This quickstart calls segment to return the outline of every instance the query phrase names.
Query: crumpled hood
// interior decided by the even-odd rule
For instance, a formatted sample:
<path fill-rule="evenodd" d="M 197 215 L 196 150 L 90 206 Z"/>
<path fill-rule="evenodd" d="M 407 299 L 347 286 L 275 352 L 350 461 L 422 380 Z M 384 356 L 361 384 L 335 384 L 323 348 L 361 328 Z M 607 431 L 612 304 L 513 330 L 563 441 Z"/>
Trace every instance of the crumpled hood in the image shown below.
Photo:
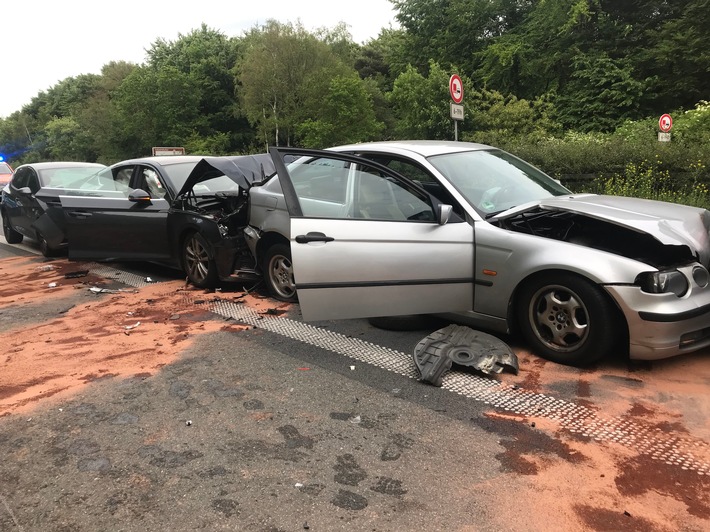
<path fill-rule="evenodd" d="M 710 211 L 700 208 L 652 200 L 615 196 L 584 194 L 557 197 L 541 200 L 538 205 L 541 209 L 574 212 L 616 224 L 638 232 L 647 233 L 665 245 L 686 245 L 692 250 L 702 264 L 710 264 Z"/>
<path fill-rule="evenodd" d="M 270 154 L 257 154 L 255 155 L 229 156 L 208 156 L 200 160 L 188 176 L 178 194 L 178 198 L 187 193 L 198 183 L 223 175 L 233 180 L 240 188 L 249 189 L 254 183 L 262 181 L 266 177 L 276 172 Z"/>

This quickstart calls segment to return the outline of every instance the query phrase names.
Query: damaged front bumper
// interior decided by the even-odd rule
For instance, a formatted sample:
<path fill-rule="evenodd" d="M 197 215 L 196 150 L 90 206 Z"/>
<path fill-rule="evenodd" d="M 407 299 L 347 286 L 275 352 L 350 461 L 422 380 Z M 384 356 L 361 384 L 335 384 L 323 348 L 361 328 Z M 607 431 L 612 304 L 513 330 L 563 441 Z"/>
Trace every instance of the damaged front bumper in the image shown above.
<path fill-rule="evenodd" d="M 604 287 L 614 299 L 624 314 L 628 325 L 629 339 L 629 355 L 631 359 L 646 360 L 656 360 L 693 352 L 710 346 L 710 286 L 692 285 L 688 293 L 679 298 L 672 293 L 654 294 L 643 292 L 638 286 L 624 285 L 608 285 Z"/>

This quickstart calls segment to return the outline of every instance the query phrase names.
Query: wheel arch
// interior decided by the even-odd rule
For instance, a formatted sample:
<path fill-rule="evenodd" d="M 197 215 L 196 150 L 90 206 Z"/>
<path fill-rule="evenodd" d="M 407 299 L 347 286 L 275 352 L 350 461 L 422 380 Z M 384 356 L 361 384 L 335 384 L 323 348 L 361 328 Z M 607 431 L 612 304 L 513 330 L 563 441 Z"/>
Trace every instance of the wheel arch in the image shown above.
<path fill-rule="evenodd" d="M 550 275 L 568 275 L 573 276 L 596 287 L 603 296 L 611 305 L 615 310 L 617 314 L 617 318 L 616 323 L 620 325 L 619 336 L 625 341 L 627 348 L 629 343 L 629 330 L 627 321 L 622 309 L 619 306 L 616 301 L 599 283 L 579 272 L 558 268 L 535 271 L 518 282 L 513 291 L 510 298 L 507 311 L 507 319 L 511 332 L 516 335 L 520 335 L 520 325 L 516 316 L 516 310 L 521 303 L 521 295 L 522 289 L 531 283 L 536 281 L 540 278 Z"/>
<path fill-rule="evenodd" d="M 256 246 L 257 262 L 260 266 L 263 260 L 265 252 L 272 246 L 276 244 L 282 244 L 290 246 L 289 239 L 284 236 L 280 233 L 274 231 L 270 231 L 262 234 Z"/>

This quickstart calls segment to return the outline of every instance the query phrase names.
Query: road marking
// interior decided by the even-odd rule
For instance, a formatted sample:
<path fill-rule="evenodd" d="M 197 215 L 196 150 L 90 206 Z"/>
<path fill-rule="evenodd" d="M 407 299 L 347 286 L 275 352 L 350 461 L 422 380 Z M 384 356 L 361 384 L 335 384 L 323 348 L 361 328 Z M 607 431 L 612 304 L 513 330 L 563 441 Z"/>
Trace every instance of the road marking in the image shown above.
<path fill-rule="evenodd" d="M 465 397 L 518 415 L 542 418 L 556 422 L 569 432 L 601 442 L 614 442 L 669 465 L 702 475 L 710 475 L 710 464 L 695 455 L 707 456 L 710 446 L 707 442 L 689 437 L 674 436 L 657 427 L 649 427 L 623 417 L 604 418 L 588 407 L 542 394 L 473 374 L 450 371 L 442 379 L 442 388 Z M 186 306 L 194 305 L 203 307 L 216 314 L 225 317 L 333 352 L 412 379 L 418 379 L 419 375 L 412 355 L 288 318 L 265 315 L 246 305 L 222 300 L 217 295 L 211 302 L 185 295 L 183 299 Z M 146 286 L 145 277 L 98 265 L 90 265 L 91 272 L 136 287 Z"/>

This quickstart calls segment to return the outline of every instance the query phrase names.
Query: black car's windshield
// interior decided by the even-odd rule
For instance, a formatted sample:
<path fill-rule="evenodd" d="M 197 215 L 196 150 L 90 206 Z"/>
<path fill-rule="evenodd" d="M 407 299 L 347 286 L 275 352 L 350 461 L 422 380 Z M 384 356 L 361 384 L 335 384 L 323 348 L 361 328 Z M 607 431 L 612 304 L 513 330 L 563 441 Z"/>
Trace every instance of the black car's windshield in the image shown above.
<path fill-rule="evenodd" d="M 527 163 L 501 150 L 476 150 L 433 156 L 427 158 L 469 202 L 476 210 L 484 216 L 503 211 L 518 205 L 555 196 L 570 194 L 571 192 L 556 181 Z"/>

